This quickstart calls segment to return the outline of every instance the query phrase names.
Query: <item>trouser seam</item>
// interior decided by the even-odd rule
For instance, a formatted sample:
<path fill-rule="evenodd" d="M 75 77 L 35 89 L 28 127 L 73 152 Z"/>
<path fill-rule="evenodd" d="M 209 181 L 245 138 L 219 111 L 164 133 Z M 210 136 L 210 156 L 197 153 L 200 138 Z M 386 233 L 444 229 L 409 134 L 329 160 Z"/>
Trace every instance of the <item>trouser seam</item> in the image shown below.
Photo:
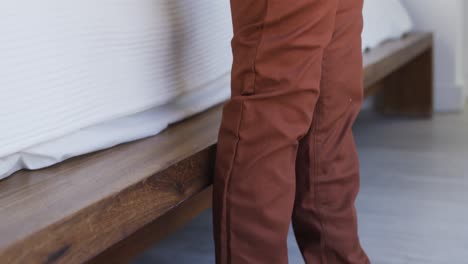
<path fill-rule="evenodd" d="M 231 180 L 234 168 L 234 164 L 238 153 L 239 144 L 240 140 L 240 131 L 242 120 L 244 109 L 244 101 L 241 101 L 241 107 L 239 115 L 239 120 L 237 126 L 236 133 L 237 139 L 235 145 L 233 156 L 230 165 L 231 163 L 226 181 L 226 193 L 224 197 L 226 209 L 225 225 L 226 227 L 226 249 L 225 247 L 226 253 L 226 263 L 229 264 L 231 263 L 231 231 L 230 224 L 231 226 L 230 216 L 230 212 L 231 206 L 229 197 L 230 195 Z"/>
<path fill-rule="evenodd" d="M 266 0 L 266 8 L 260 31 L 260 37 L 256 47 L 253 63 L 252 61 L 252 70 L 254 75 L 252 89 L 251 93 L 255 93 L 257 89 L 256 82 L 257 84 L 257 77 L 258 75 L 256 67 L 256 63 L 258 59 L 259 50 L 264 42 L 265 29 L 265 25 L 270 11 L 270 1 Z"/>
<path fill-rule="evenodd" d="M 232 264 L 231 232 L 231 221 L 230 217 L 231 205 L 229 197 L 230 196 L 231 180 L 233 172 L 234 165 L 238 151 L 240 139 L 240 132 L 245 103 L 243 98 L 241 102 L 240 116 L 238 121 L 236 135 L 237 133 L 237 140 L 235 145 L 233 157 L 231 163 L 230 170 L 227 177 L 226 182 L 226 193 L 225 197 L 226 217 L 225 221 L 226 231 L 226 264 Z M 255 93 L 257 80 L 256 62 L 258 58 L 258 54 L 264 38 L 265 24 L 269 13 L 270 1 L 268 0 L 266 2 L 266 8 L 265 15 L 263 19 L 260 35 L 260 38 L 256 47 L 254 59 L 252 63 L 252 69 L 254 76 L 252 87 L 252 91 L 244 91 L 240 93 L 244 95 L 251 94 Z"/>
<path fill-rule="evenodd" d="M 315 196 L 315 206 L 317 210 L 317 216 L 321 231 L 320 233 L 321 237 L 320 244 L 320 249 L 322 264 L 327 264 L 326 253 L 326 247 L 325 228 L 325 224 L 323 220 L 320 201 L 319 196 L 318 178 L 319 172 L 319 155 L 318 144 L 319 146 L 318 137 L 318 126 L 320 119 L 320 101 L 318 100 L 316 109 L 315 114 L 315 121 L 313 125 L 314 137 L 313 141 L 314 147 L 314 165 L 313 163 L 314 169 L 314 180 L 313 185 Z"/>
<path fill-rule="evenodd" d="M 230 217 L 231 205 L 229 197 L 230 195 L 231 181 L 233 170 L 234 165 L 238 151 L 240 139 L 240 132 L 245 103 L 243 98 L 241 104 L 240 115 L 236 133 L 237 135 L 237 139 L 231 164 L 230 170 L 227 177 L 226 182 L 226 193 L 225 197 L 226 217 L 225 221 L 226 231 L 226 264 L 232 264 L 231 233 L 231 221 Z M 252 69 L 254 76 L 252 87 L 252 91 L 244 91 L 240 94 L 246 95 L 251 93 L 255 93 L 256 89 L 257 78 L 256 63 L 258 56 L 259 50 L 263 42 L 264 38 L 265 24 L 269 13 L 270 1 L 268 0 L 266 2 L 266 8 L 265 15 L 262 22 L 261 30 L 260 34 L 260 38 L 256 47 L 254 58 L 252 65 Z"/>
<path fill-rule="evenodd" d="M 313 125 L 314 135 L 313 143 L 314 153 L 314 158 L 313 162 L 314 170 L 314 178 L 313 185 L 315 196 L 315 205 L 317 212 L 317 217 L 320 227 L 320 249 L 322 264 L 327 264 L 327 254 L 326 247 L 327 243 L 326 241 L 325 222 L 323 218 L 321 210 L 322 208 L 319 191 L 318 180 L 320 169 L 319 152 L 318 128 L 320 123 L 321 105 L 320 95 L 316 104 L 316 109 L 314 113 L 314 117 L 315 121 Z M 327 68 L 323 67 L 327 59 L 327 49 L 330 43 L 334 40 L 336 24 L 336 20 L 333 26 L 334 29 L 328 43 L 324 48 L 324 54 L 321 63 L 321 71 L 320 86 L 320 90 L 327 89 L 323 87 L 326 85 Z M 342 0 L 337 0 L 336 5 L 334 21 L 336 19 L 338 7 L 341 1 Z"/>

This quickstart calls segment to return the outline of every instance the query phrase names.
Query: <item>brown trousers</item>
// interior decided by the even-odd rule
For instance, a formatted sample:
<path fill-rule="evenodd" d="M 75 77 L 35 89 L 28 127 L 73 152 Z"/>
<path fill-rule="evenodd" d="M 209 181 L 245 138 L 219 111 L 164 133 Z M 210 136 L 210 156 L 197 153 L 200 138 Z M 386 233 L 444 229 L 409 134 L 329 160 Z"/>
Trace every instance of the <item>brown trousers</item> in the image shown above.
<path fill-rule="evenodd" d="M 232 69 L 231 98 L 224 106 L 217 150 L 217 157 L 214 182 L 214 233 L 216 252 L 216 263 L 221 264 L 283 264 L 288 262 L 286 241 L 291 219 L 298 244 L 306 263 L 352 263 L 361 264 L 370 263 L 361 246 L 358 238 L 356 213 L 354 204 L 359 188 L 359 163 L 351 128 L 360 108 L 363 99 L 361 38 L 362 24 L 362 0 L 231 0 L 234 34 L 232 45 L 234 60 Z"/>

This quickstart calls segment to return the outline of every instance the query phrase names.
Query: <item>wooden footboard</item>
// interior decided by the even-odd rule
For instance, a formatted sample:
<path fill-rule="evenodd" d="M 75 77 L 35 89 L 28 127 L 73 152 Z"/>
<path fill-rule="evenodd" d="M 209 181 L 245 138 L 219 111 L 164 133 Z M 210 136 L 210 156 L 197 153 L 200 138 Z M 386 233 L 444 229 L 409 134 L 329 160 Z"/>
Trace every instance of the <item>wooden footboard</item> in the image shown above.
<path fill-rule="evenodd" d="M 397 41 L 390 41 L 377 48 L 370 51 L 364 54 L 364 77 L 365 97 L 376 94 L 376 103 L 377 109 L 386 114 L 398 114 L 403 115 L 431 117 L 433 112 L 433 36 L 429 33 L 412 33 Z"/>
<path fill-rule="evenodd" d="M 103 151 L 71 159 L 55 166 L 37 171 L 22 171 L 0 182 L 0 263 L 82 263 L 87 261 L 97 263 L 125 263 L 143 250 L 179 227 L 210 206 L 211 202 L 211 186 L 218 128 L 220 123 L 222 106 L 218 106 L 172 126 L 157 136 L 131 143 L 125 144 Z M 401 40 L 391 41 L 369 52 L 364 55 L 365 67 L 364 83 L 366 96 L 377 94 L 381 110 L 386 113 L 430 116 L 432 112 L 432 35 L 428 33 L 412 33 Z"/>

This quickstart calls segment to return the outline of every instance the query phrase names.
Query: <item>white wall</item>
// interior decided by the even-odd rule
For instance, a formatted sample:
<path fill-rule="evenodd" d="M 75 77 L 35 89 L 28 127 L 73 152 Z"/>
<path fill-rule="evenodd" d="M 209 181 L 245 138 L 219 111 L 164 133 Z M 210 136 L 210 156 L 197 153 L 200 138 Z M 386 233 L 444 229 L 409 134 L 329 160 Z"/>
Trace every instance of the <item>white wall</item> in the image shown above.
<path fill-rule="evenodd" d="M 463 0 L 402 0 L 403 4 L 407 7 L 414 22 L 417 30 L 429 30 L 435 32 L 435 111 L 442 112 L 458 111 L 462 110 L 465 100 L 465 77 L 467 72 L 464 68 L 466 52 L 464 46 L 465 39 L 464 28 L 465 20 L 464 9 L 468 4 Z"/>

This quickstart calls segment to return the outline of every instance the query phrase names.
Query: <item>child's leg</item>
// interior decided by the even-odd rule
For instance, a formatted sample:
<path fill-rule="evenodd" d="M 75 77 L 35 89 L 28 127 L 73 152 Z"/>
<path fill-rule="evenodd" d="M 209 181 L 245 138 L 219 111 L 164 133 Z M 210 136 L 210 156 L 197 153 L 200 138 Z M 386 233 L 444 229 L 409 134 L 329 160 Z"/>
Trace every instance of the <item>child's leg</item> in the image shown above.
<path fill-rule="evenodd" d="M 214 232 L 217 263 L 247 264 L 264 264 L 287 263 L 287 251 L 286 240 L 295 198 L 295 164 L 298 142 L 307 132 L 311 124 L 315 105 L 319 95 L 324 50 L 330 41 L 333 33 L 338 0 L 231 0 L 234 29 L 234 37 L 232 41 L 234 60 L 232 72 L 232 96 L 225 106 L 219 136 L 216 168 L 214 182 Z"/>
<path fill-rule="evenodd" d="M 357 232 L 357 222 L 354 202 L 359 189 L 359 163 L 352 132 L 352 126 L 361 106 L 363 94 L 362 79 L 362 60 L 361 41 L 362 19 L 362 0 L 346 0 L 339 3 L 335 24 L 335 30 L 331 41 L 324 54 L 320 92 L 320 96 L 315 110 L 313 124 L 308 134 L 301 142 L 299 149 L 297 161 L 297 184 L 296 199 L 293 218 L 293 224 L 296 237 L 304 257 L 307 263 L 352 264 L 361 264 L 368 263 L 367 257 L 360 245 Z"/>

